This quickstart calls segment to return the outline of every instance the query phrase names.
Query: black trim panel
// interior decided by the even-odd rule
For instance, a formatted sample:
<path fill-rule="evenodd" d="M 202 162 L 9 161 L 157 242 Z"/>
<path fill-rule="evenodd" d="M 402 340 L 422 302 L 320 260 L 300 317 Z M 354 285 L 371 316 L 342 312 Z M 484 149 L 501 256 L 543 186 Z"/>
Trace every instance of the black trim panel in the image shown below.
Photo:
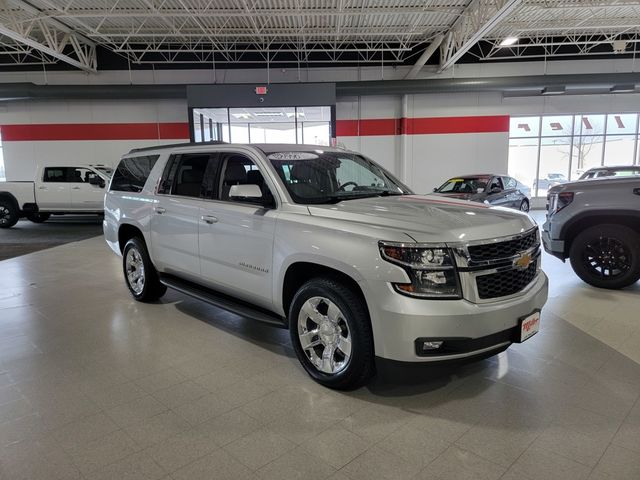
<path fill-rule="evenodd" d="M 283 328 L 287 328 L 286 320 L 282 317 L 265 309 L 237 299 L 170 274 L 160 274 L 160 282 L 168 287 L 180 292 L 241 316 L 266 323 Z"/>
<path fill-rule="evenodd" d="M 417 338 L 414 342 L 416 355 L 427 358 L 433 356 L 456 355 L 468 353 L 493 347 L 506 342 L 515 343 L 519 340 L 519 329 L 516 327 L 479 338 L 459 337 L 443 337 L 439 338 L 431 337 L 427 337 Z M 428 342 L 443 341 L 442 347 L 426 352 L 419 347 L 424 342 Z"/>
<path fill-rule="evenodd" d="M 580 213 L 572 217 L 567 221 L 564 224 L 561 229 L 557 240 L 566 240 L 566 233 L 577 223 L 585 219 L 598 216 L 613 217 L 628 217 L 640 220 L 640 210 L 635 210 L 631 209 L 627 210 L 609 209 L 604 209 L 602 210 L 592 210 Z"/>

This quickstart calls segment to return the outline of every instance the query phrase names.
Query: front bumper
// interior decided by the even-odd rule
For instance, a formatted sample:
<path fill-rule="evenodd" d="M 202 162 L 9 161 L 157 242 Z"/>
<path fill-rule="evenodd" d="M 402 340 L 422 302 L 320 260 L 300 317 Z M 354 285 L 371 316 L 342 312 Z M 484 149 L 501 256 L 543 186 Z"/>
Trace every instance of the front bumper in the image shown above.
<path fill-rule="evenodd" d="M 565 242 L 562 240 L 552 240 L 549 231 L 543 230 L 541 234 L 542 241 L 545 251 L 550 254 L 564 261 L 565 257 Z"/>
<path fill-rule="evenodd" d="M 428 362 L 445 361 L 472 357 L 504 349 L 514 341 L 513 331 L 518 325 L 519 319 L 541 309 L 546 302 L 548 293 L 548 280 L 544 272 L 540 271 L 536 278 L 521 295 L 505 300 L 481 304 L 472 303 L 466 300 L 433 300 L 415 299 L 400 295 L 394 291 L 388 283 L 376 282 L 366 294 L 371 315 L 376 355 L 386 359 L 405 362 Z M 417 355 L 415 341 L 423 338 L 468 341 L 470 345 L 478 345 L 478 349 L 464 350 L 460 353 L 453 352 L 443 355 L 431 354 L 427 356 Z"/>

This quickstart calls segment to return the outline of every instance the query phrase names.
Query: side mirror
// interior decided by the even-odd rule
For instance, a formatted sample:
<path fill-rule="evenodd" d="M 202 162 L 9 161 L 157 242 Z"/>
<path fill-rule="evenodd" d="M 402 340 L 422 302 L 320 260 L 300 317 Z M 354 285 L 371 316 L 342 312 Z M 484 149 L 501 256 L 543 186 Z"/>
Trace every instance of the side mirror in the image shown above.
<path fill-rule="evenodd" d="M 262 199 L 263 195 L 261 190 L 259 186 L 254 184 L 248 184 L 246 185 L 232 185 L 229 191 L 229 198 L 251 200 L 258 200 Z"/>
<path fill-rule="evenodd" d="M 89 183 L 92 185 L 97 186 L 101 188 L 104 188 L 106 184 L 105 185 L 105 181 L 100 177 L 98 176 L 94 176 L 89 178 Z"/>
<path fill-rule="evenodd" d="M 231 185 L 229 192 L 229 198 L 231 199 L 243 201 L 250 203 L 256 203 L 268 208 L 274 205 L 273 198 L 268 198 L 271 197 L 262 195 L 262 191 L 258 185 Z"/>
<path fill-rule="evenodd" d="M 502 192 L 502 189 L 499 187 L 495 186 L 491 188 L 490 193 L 498 193 Z"/>
<path fill-rule="evenodd" d="M 477 188 L 476 191 L 476 193 L 483 193 L 484 191 L 484 189 L 482 188 Z"/>
<path fill-rule="evenodd" d="M 433 190 L 433 192 L 437 192 L 438 188 L 436 187 L 434 187 Z"/>

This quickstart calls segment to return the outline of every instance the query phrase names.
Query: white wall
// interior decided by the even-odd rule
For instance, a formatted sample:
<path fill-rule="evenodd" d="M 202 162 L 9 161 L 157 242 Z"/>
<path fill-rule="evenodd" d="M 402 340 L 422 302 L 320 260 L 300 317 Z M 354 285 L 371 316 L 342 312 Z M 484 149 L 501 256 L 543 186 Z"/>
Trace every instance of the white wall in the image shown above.
<path fill-rule="evenodd" d="M 186 101 L 173 100 L 155 101 L 119 101 L 56 101 L 34 102 L 11 102 L 0 106 L 0 136 L 4 125 L 96 124 L 165 123 L 186 122 L 187 112 Z M 96 164 L 115 165 L 123 154 L 133 148 L 184 141 L 184 138 L 165 139 L 97 140 L 84 140 L 2 141 L 7 180 L 33 180 L 37 165 L 67 165 Z"/>
<path fill-rule="evenodd" d="M 401 147 L 402 137 L 396 135 L 338 137 L 338 144 L 362 152 L 398 175 L 416 192 L 425 193 L 452 176 L 471 173 L 506 173 L 508 169 L 508 132 L 493 133 L 461 133 L 418 135 L 407 135 L 405 152 Z M 504 98 L 498 93 L 467 93 L 452 95 L 438 94 L 408 95 L 406 118 L 417 118 L 513 115 L 545 115 L 581 113 L 620 113 L 640 111 L 640 94 L 577 95 L 569 96 Z M 338 119 L 360 119 L 401 118 L 402 97 L 398 96 L 368 96 L 358 98 L 338 99 L 337 110 Z"/>

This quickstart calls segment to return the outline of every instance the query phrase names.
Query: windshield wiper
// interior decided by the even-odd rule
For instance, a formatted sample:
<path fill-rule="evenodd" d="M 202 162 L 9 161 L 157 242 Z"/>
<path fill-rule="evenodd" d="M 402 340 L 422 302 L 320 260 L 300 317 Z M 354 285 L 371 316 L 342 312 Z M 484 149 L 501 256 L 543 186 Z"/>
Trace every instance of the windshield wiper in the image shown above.
<path fill-rule="evenodd" d="M 306 203 L 311 204 L 334 204 L 342 201 L 368 198 L 381 197 L 400 195 L 404 195 L 404 193 L 387 190 L 374 191 L 362 192 L 354 194 L 328 195 L 324 197 L 313 199 L 306 199 Z"/>

